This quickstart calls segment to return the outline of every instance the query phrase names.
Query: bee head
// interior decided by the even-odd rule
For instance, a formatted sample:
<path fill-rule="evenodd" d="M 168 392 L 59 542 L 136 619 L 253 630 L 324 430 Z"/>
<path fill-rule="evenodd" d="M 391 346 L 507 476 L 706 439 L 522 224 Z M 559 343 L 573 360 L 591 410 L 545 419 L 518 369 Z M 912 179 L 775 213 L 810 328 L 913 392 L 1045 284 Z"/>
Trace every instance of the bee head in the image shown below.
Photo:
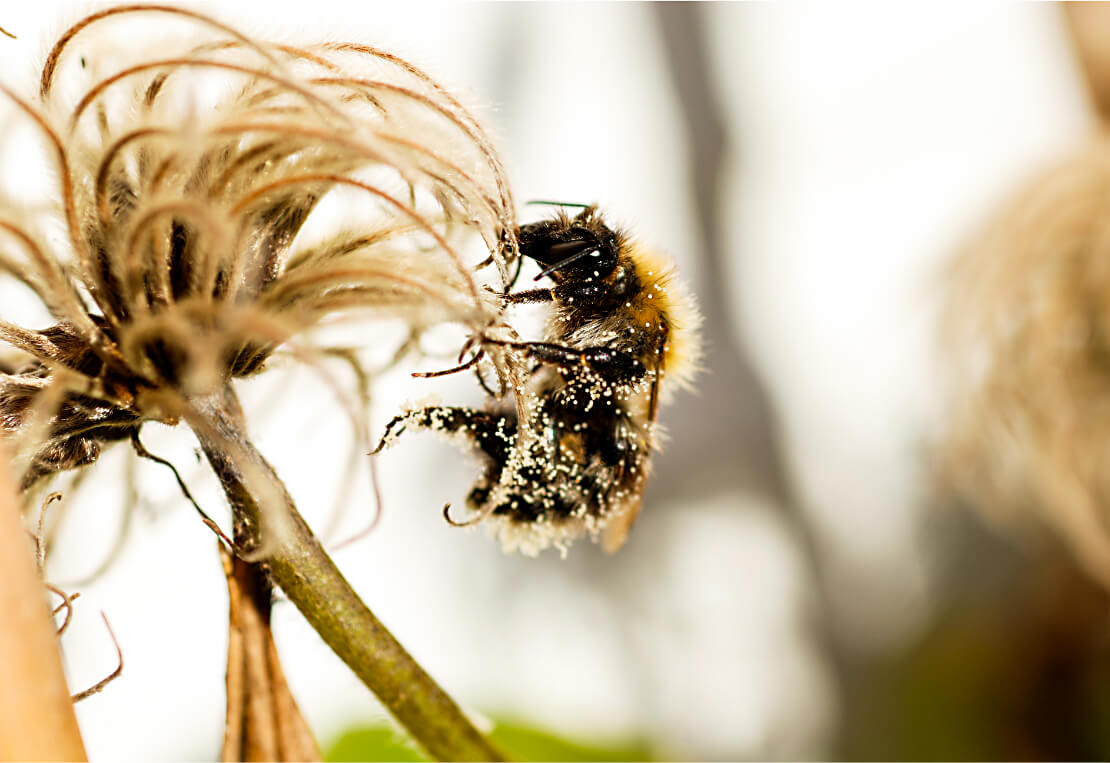
<path fill-rule="evenodd" d="M 620 245 L 620 236 L 601 221 L 594 206 L 589 206 L 572 219 L 563 212 L 554 218 L 521 226 L 518 236 L 521 254 L 538 262 L 544 269 L 534 280 L 549 276 L 557 283 L 598 281 L 606 279 L 617 267 Z"/>

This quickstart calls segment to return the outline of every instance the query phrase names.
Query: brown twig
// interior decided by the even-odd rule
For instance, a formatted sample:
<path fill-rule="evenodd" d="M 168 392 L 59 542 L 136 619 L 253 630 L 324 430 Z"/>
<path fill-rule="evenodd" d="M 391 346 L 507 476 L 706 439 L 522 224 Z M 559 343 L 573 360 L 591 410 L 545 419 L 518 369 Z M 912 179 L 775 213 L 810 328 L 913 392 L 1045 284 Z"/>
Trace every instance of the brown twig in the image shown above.
<path fill-rule="evenodd" d="M 71 621 L 73 612 L 72 602 L 77 599 L 80 595 L 79 593 L 67 594 L 59 588 L 50 584 L 45 584 L 50 591 L 61 597 L 62 602 L 53 609 L 51 613 L 55 617 L 62 609 L 66 609 L 66 613 L 62 624 L 57 627 L 57 636 L 61 636 L 68 627 Z"/>
<path fill-rule="evenodd" d="M 457 705 L 408 653 L 359 598 L 304 522 L 276 473 L 246 437 L 241 409 L 233 392 L 227 387 L 223 393 L 193 401 L 193 408 L 187 417 L 232 506 L 236 526 L 251 538 L 254 546 L 266 549 L 266 563 L 272 578 L 326 643 L 344 661 L 430 756 L 440 760 L 502 760 L 502 754 L 476 730 Z M 262 474 L 269 483 L 265 489 L 278 496 L 282 505 L 261 507 L 254 478 Z"/>
<path fill-rule="evenodd" d="M 123 653 L 119 643 L 111 627 L 107 617 L 103 612 L 100 613 L 117 653 L 118 664 L 115 670 L 92 686 L 87 689 L 72 696 L 71 700 L 74 703 L 84 700 L 100 692 L 109 684 L 121 675 L 124 667 Z"/>
<path fill-rule="evenodd" d="M 35 555 L 40 571 L 44 569 L 46 549 L 44 539 L 44 532 L 45 520 L 47 509 L 51 503 L 62 500 L 63 494 L 55 491 L 46 496 L 42 502 L 40 508 L 39 516 L 34 535 Z"/>

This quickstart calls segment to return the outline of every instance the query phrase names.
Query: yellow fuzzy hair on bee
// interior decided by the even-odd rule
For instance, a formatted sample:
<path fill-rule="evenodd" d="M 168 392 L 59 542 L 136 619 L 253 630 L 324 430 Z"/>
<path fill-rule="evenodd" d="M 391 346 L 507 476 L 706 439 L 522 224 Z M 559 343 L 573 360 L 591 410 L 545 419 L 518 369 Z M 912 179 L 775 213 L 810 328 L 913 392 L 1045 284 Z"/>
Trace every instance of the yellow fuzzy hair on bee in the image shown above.
<path fill-rule="evenodd" d="M 702 351 L 700 330 L 702 317 L 692 294 L 680 276 L 673 261 L 661 251 L 632 242 L 625 244 L 627 255 L 637 270 L 645 276 L 645 295 L 651 295 L 652 299 L 645 307 L 655 311 L 655 316 L 645 316 L 645 321 L 658 320 L 660 315 L 665 316 L 671 329 L 664 350 L 663 364 L 667 382 L 662 388 L 663 400 L 667 401 L 676 389 L 692 389 L 694 379 L 701 369 Z"/>

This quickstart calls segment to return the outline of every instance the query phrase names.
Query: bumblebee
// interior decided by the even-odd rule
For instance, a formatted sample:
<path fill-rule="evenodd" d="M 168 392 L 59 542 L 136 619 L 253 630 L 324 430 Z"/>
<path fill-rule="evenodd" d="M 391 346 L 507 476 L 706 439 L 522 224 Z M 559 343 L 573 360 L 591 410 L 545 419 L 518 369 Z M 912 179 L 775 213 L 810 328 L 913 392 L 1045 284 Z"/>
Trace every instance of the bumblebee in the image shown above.
<path fill-rule="evenodd" d="M 570 541 L 586 533 L 611 553 L 621 547 L 641 507 L 643 490 L 660 436 L 656 421 L 661 400 L 672 387 L 688 384 L 698 362 L 697 315 L 691 297 L 675 279 L 673 267 L 662 257 L 631 241 L 626 234 L 608 226 L 592 204 L 572 217 L 561 208 L 553 218 L 518 227 L 519 253 L 542 266 L 536 280 L 548 278 L 553 285 L 501 295 L 507 306 L 530 303 L 551 304 L 544 341 L 510 341 L 484 336 L 477 341 L 518 353 L 530 364 L 526 382 L 515 391 L 515 404 L 497 400 L 488 410 L 434 405 L 402 413 L 388 423 L 378 450 L 389 444 L 408 426 L 459 436 L 483 457 L 485 469 L 466 500 L 475 520 L 493 519 L 506 549 L 533 554 L 552 544 L 564 551 Z"/>

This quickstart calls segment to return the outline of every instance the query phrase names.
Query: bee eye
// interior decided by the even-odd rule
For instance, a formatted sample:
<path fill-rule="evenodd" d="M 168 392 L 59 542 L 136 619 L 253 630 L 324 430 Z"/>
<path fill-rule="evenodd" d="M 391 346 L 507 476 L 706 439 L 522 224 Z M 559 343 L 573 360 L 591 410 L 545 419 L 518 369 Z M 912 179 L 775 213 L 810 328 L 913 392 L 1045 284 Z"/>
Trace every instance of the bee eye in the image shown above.
<path fill-rule="evenodd" d="M 536 280 L 551 275 L 558 280 L 566 278 L 576 279 L 592 274 L 596 277 L 606 277 L 616 266 L 616 253 L 604 239 L 600 239 L 592 232 L 583 230 L 579 236 L 566 240 L 557 240 L 563 236 L 550 232 L 546 235 L 539 235 L 522 242 L 521 253 L 545 267 Z"/>

